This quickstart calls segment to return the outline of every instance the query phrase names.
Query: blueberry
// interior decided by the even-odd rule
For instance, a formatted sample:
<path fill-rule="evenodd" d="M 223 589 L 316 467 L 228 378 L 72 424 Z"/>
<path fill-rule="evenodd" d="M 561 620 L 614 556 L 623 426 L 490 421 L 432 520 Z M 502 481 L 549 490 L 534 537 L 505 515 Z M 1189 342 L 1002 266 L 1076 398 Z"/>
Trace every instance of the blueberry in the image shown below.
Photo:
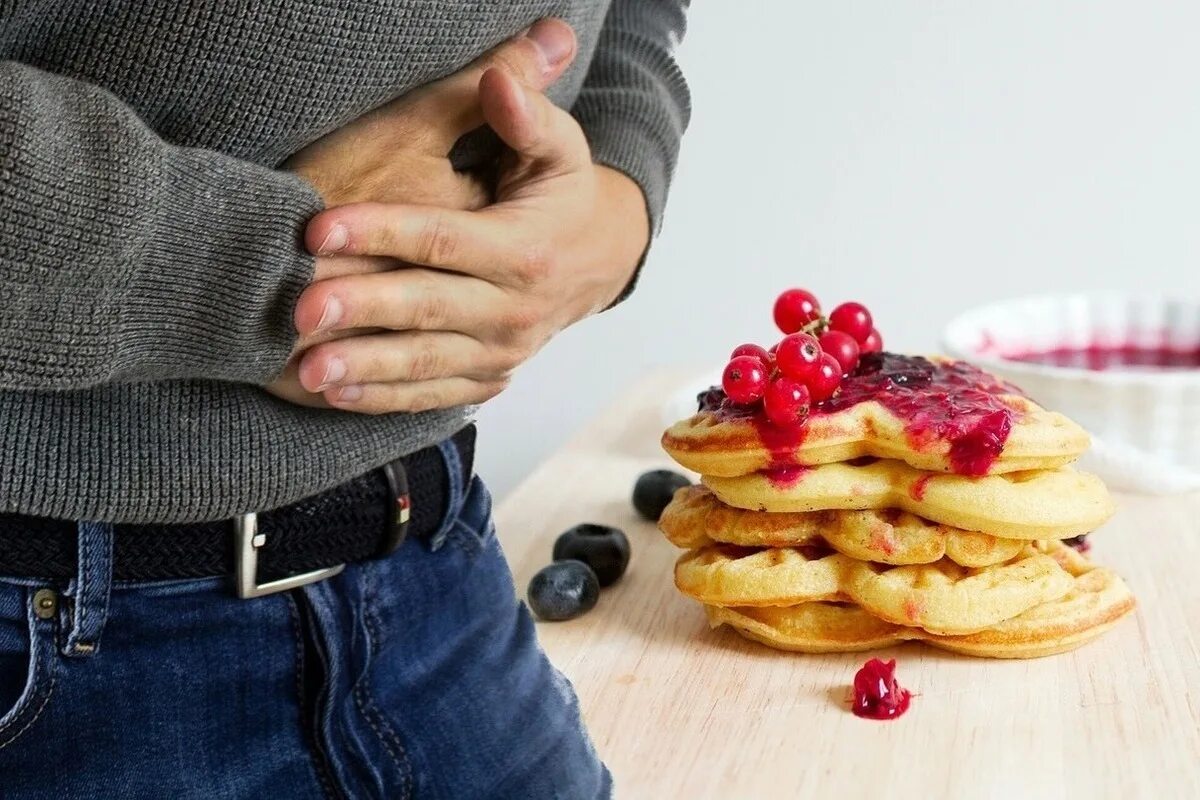
<path fill-rule="evenodd" d="M 569 620 L 582 615 L 593 608 L 598 602 L 600 587 L 596 574 L 587 564 L 576 560 L 564 560 L 555 562 L 543 568 L 531 578 L 527 591 L 527 602 L 535 614 L 541 619 L 549 621 Z"/>
<path fill-rule="evenodd" d="M 602 588 L 617 582 L 624 573 L 630 558 L 630 544 L 624 532 L 614 527 L 590 523 L 584 523 L 573 527 L 560 535 L 554 543 L 553 560 L 573 559 L 586 563 L 595 573 Z"/>
<path fill-rule="evenodd" d="M 647 520 L 658 521 L 665 507 L 670 503 L 675 492 L 682 487 L 691 485 L 691 481 L 685 476 L 670 470 L 653 470 L 640 475 L 634 487 L 632 499 L 635 509 Z"/>

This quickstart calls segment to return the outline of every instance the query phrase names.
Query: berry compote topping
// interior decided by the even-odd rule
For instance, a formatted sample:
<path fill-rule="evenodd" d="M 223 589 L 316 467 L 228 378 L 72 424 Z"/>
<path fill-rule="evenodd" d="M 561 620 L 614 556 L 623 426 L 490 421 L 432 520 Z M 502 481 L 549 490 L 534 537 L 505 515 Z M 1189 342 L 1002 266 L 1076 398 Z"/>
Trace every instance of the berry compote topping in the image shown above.
<path fill-rule="evenodd" d="M 799 465 L 787 465 L 769 469 L 763 473 L 766 478 L 773 486 L 784 489 L 793 487 L 798 484 L 803 477 L 811 468 Z"/>
<path fill-rule="evenodd" d="M 1001 401 L 999 394 L 1021 394 L 1020 390 L 964 362 L 934 363 L 925 358 L 881 352 L 863 356 L 856 374 L 843 380 L 838 394 L 815 407 L 815 413 L 832 413 L 868 400 L 876 400 L 903 421 L 910 444 L 919 450 L 940 441 L 949 441 L 951 466 L 956 473 L 976 476 L 985 474 L 1001 453 L 1018 413 Z"/>
<path fill-rule="evenodd" d="M 903 421 L 910 445 L 921 450 L 944 441 L 949 442 L 951 466 L 956 473 L 975 476 L 986 474 L 1002 451 L 1018 412 L 1003 403 L 999 394 L 1021 394 L 1020 390 L 964 362 L 934 363 L 922 357 L 881 352 L 863 355 L 855 372 L 843 378 L 836 395 L 811 405 L 808 418 L 835 413 L 867 401 L 877 401 Z M 700 394 L 700 410 L 710 412 L 723 419 L 745 419 L 752 422 L 767 449 L 772 453 L 771 470 L 794 464 L 794 450 L 802 444 L 808 426 L 786 427 L 773 426 L 758 409 L 732 404 L 719 389 Z"/>
<path fill-rule="evenodd" d="M 912 693 L 900 686 L 895 677 L 895 658 L 886 662 L 873 657 L 856 673 L 853 683 L 854 696 L 852 710 L 855 715 L 863 718 L 879 720 L 890 720 L 899 717 L 909 708 Z"/>
<path fill-rule="evenodd" d="M 922 476 L 914 482 L 910 490 L 910 494 L 913 499 L 919 501 L 923 501 L 927 490 L 928 485 L 935 475 L 931 473 Z"/>

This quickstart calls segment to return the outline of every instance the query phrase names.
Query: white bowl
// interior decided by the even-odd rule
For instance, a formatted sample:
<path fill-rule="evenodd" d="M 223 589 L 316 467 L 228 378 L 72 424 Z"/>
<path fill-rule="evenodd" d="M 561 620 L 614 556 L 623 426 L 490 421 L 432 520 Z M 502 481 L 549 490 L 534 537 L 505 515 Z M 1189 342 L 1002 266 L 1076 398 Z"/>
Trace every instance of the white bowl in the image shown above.
<path fill-rule="evenodd" d="M 1083 466 L 1098 473 L 1114 487 L 1138 491 L 1171 492 L 1200 488 L 1200 369 L 1184 368 L 1164 370 L 1112 365 L 1102 370 L 1016 361 L 1014 356 L 1053 350 L 1099 348 L 1101 352 L 1125 346 L 1137 349 L 1195 353 L 1200 347 L 1200 301 L 1119 295 L 1033 297 L 995 303 L 966 312 L 952 321 L 944 331 L 943 345 L 950 355 L 970 361 L 1018 385 L 1042 406 L 1064 413 L 1088 429 L 1095 439 Z"/>

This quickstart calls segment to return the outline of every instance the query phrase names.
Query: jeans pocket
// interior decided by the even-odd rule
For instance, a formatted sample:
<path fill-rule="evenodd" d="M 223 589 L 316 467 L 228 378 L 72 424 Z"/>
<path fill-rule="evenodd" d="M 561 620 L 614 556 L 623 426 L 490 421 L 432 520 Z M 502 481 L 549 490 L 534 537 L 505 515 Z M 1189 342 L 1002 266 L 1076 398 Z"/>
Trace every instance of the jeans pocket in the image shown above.
<path fill-rule="evenodd" d="M 0 613 L 0 750 L 11 744 L 32 728 L 46 709 L 55 689 L 55 623 L 52 615 L 47 620 L 40 617 L 34 612 L 34 590 L 19 591 L 5 586 L 5 592 L 12 594 L 0 599 L 0 612 L 16 611 L 21 604 L 18 596 L 23 595 L 25 610 L 24 621 L 18 613 Z"/>
<path fill-rule="evenodd" d="M 473 476 L 463 500 L 461 507 L 449 530 L 449 536 L 462 544 L 475 551 L 479 550 L 495 537 L 495 528 L 492 512 L 492 497 L 486 486 L 478 476 Z"/>

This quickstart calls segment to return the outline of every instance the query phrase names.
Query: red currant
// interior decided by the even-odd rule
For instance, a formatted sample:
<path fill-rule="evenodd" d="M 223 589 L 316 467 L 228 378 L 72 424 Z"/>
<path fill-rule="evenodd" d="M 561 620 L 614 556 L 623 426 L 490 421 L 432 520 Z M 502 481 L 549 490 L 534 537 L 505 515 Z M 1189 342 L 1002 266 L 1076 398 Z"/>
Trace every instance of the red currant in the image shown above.
<path fill-rule="evenodd" d="M 749 356 L 757 358 L 765 364 L 769 364 L 772 355 L 764 348 L 756 344 L 748 343 L 737 346 L 732 353 L 730 357 L 732 359 L 742 356 Z"/>
<path fill-rule="evenodd" d="M 794 333 L 785 336 L 778 345 L 776 360 L 780 372 L 787 376 L 803 383 L 807 383 L 808 378 L 816 369 L 820 362 L 821 350 L 817 338 L 805 333 Z"/>
<path fill-rule="evenodd" d="M 839 387 L 842 379 L 842 372 L 840 363 L 829 353 L 823 353 L 818 368 L 807 382 L 810 391 L 812 402 L 817 403 L 829 399 Z"/>
<path fill-rule="evenodd" d="M 763 398 L 767 383 L 766 365 L 756 357 L 743 355 L 732 359 L 724 370 L 722 384 L 726 394 L 734 403 L 742 405 L 752 404 Z"/>
<path fill-rule="evenodd" d="M 783 333 L 790 334 L 799 331 L 802 327 L 820 316 L 820 309 L 817 300 L 813 294 L 803 289 L 790 289 L 783 292 L 776 300 L 773 313 L 775 322 Z"/>
<path fill-rule="evenodd" d="M 873 321 L 872 316 L 866 307 L 856 302 L 846 302 L 835 308 L 829 315 L 830 328 L 848 334 L 858 343 L 863 343 L 869 336 L 873 328 Z"/>
<path fill-rule="evenodd" d="M 780 376 L 769 382 L 763 397 L 763 410 L 768 419 L 777 427 L 793 427 L 803 423 L 808 414 L 810 406 L 810 392 L 804 384 L 785 376 Z"/>
<path fill-rule="evenodd" d="M 860 347 L 862 355 L 882 351 L 883 347 L 883 342 L 880 334 L 877 329 L 872 328 L 871 332 L 861 343 Z"/>
<path fill-rule="evenodd" d="M 856 367 L 860 356 L 860 350 L 857 341 L 851 336 L 843 331 L 829 330 L 820 336 L 819 343 L 823 351 L 833 356 L 841 365 L 843 374 L 848 374 Z"/>

